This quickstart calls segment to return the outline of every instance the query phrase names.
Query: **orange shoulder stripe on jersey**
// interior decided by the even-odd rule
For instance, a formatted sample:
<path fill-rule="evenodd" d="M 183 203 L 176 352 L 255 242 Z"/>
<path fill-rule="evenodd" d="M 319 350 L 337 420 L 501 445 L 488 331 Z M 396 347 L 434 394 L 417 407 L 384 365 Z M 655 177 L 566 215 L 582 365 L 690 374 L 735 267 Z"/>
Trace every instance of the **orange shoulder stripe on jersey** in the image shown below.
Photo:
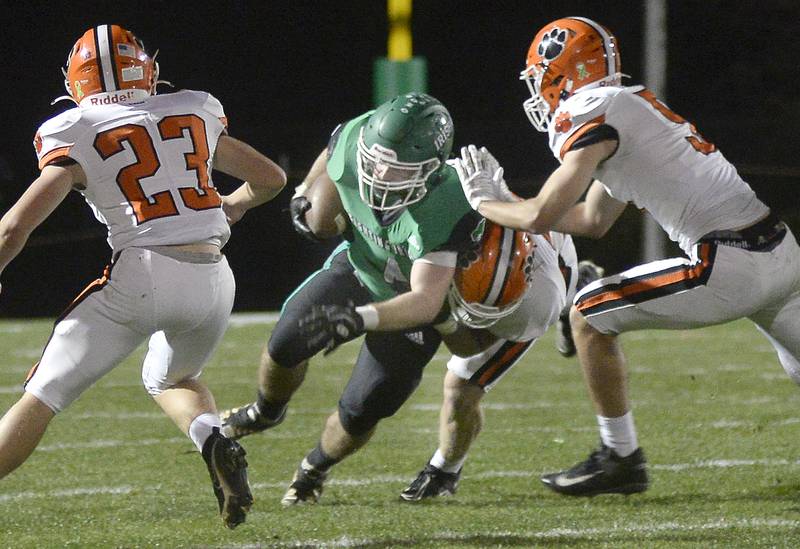
<path fill-rule="evenodd" d="M 58 158 L 64 157 L 68 157 L 72 146 L 63 146 L 52 150 L 45 154 L 41 159 L 38 166 L 41 171 L 47 164 Z"/>
<path fill-rule="evenodd" d="M 569 137 L 562 146 L 559 155 L 562 160 L 566 153 L 569 152 L 574 143 L 582 136 L 590 130 L 599 126 L 605 122 L 605 115 L 601 115 L 596 118 L 586 123 L 577 130 L 576 130 L 574 134 Z"/>
<path fill-rule="evenodd" d="M 652 278 L 645 278 L 629 285 L 615 288 L 581 300 L 576 304 L 576 308 L 582 312 L 616 300 L 629 300 L 632 296 L 680 282 L 700 279 L 707 269 L 711 266 L 710 253 L 712 246 L 708 244 L 704 244 L 700 247 L 699 262 L 684 269 L 661 274 L 655 273 Z"/>

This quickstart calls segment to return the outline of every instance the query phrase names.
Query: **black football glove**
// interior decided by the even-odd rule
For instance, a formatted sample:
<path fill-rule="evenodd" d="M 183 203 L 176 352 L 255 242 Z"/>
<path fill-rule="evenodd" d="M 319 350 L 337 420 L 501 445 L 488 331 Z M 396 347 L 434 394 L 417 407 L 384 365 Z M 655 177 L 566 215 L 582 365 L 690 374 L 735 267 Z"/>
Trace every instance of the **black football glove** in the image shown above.
<path fill-rule="evenodd" d="M 355 309 L 353 303 L 346 305 L 315 305 L 308 314 L 298 321 L 298 326 L 302 335 L 306 336 L 308 349 L 316 354 L 324 348 L 324 355 L 328 355 L 342 344 L 356 338 L 365 332 L 363 318 Z"/>
<path fill-rule="evenodd" d="M 305 217 L 306 212 L 311 209 L 312 205 L 305 196 L 296 196 L 291 199 L 289 207 L 290 214 L 293 226 L 296 232 L 308 240 L 315 242 L 320 242 L 320 239 L 316 237 L 309 227 Z"/>

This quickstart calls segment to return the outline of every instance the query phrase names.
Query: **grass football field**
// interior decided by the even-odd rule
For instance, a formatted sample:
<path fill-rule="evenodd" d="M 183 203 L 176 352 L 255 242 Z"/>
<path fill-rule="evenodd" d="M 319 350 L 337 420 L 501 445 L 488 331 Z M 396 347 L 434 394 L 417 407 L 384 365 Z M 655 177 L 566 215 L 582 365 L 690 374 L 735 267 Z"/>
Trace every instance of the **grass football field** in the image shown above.
<path fill-rule="evenodd" d="M 631 370 L 630 383 L 640 440 L 650 463 L 651 489 L 642 495 L 572 499 L 552 494 L 538 482 L 538 474 L 572 465 L 597 444 L 597 433 L 576 360 L 558 356 L 549 332 L 485 399 L 486 424 L 468 459 L 457 496 L 419 504 L 401 503 L 397 494 L 414 477 L 435 448 L 437 419 L 446 354 L 443 348 L 428 367 L 420 388 L 396 416 L 384 421 L 372 441 L 362 451 L 335 467 L 319 505 L 284 509 L 279 502 L 299 460 L 316 443 L 325 418 L 335 407 L 359 345 L 351 342 L 326 359 L 315 359 L 283 425 L 272 431 L 244 439 L 256 501 L 246 523 L 233 532 L 223 528 L 204 464 L 191 442 L 164 417 L 141 387 L 139 371 L 142 348 L 53 421 L 39 448 L 22 467 L 0 482 L 0 547 L 366 547 L 649 547 L 799 547 L 800 535 L 800 392 L 783 372 L 771 347 L 747 321 L 694 331 L 630 333 L 623 337 Z M 238 315 L 204 376 L 223 408 L 253 399 L 258 358 L 272 324 Z M 36 361 L 52 327 L 48 321 L 0 321 L 0 407 L 3 412 L 18 398 L 27 369 Z"/>

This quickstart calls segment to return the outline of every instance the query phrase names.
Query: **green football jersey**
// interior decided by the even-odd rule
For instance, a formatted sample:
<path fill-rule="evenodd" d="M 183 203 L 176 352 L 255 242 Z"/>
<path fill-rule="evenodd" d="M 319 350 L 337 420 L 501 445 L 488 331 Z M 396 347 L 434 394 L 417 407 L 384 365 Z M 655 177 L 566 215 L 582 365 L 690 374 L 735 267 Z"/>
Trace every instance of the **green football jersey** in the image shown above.
<path fill-rule="evenodd" d="M 359 278 L 379 302 L 409 290 L 410 270 L 415 260 L 431 252 L 444 250 L 461 251 L 471 244 L 470 235 L 480 221 L 480 216 L 472 210 L 464 195 L 455 169 L 447 164 L 435 182 L 429 183 L 426 196 L 420 201 L 412 204 L 398 212 L 387 212 L 384 218 L 390 222 L 381 223 L 381 212 L 374 211 L 360 199 L 357 171 L 357 144 L 361 128 L 372 113 L 370 111 L 344 124 L 332 137 L 327 166 L 327 173 L 336 186 L 352 227 L 352 237 L 348 243 L 348 257 Z"/>

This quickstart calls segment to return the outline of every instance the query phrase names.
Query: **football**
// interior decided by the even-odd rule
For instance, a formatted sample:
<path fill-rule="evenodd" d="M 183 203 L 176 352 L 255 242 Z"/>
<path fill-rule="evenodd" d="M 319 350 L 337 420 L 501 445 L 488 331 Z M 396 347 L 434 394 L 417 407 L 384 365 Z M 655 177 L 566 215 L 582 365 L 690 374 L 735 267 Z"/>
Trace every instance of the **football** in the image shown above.
<path fill-rule="evenodd" d="M 327 176 L 323 175 L 315 180 L 305 194 L 311 205 L 311 209 L 306 212 L 305 216 L 307 224 L 316 237 L 322 239 L 332 238 L 341 234 L 348 227 L 347 215 L 344 209 L 337 190 L 334 184 Z"/>

